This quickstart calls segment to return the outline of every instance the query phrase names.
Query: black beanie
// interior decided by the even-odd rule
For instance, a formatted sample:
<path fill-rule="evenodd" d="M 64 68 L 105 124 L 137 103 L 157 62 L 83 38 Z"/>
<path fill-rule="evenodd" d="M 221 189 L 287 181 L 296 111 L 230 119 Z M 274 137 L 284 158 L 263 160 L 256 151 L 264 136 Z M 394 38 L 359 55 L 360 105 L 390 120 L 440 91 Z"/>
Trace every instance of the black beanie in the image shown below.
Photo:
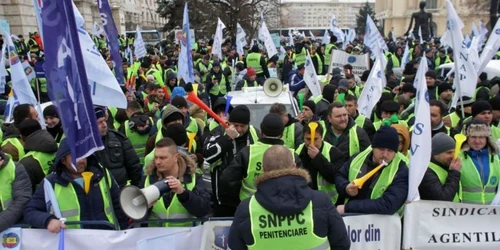
<path fill-rule="evenodd" d="M 279 115 L 272 113 L 268 113 L 264 118 L 260 125 L 260 128 L 263 135 L 270 137 L 277 137 L 282 135 L 284 130 L 284 124 Z"/>
<path fill-rule="evenodd" d="M 229 117 L 229 122 L 241 123 L 242 124 L 249 124 L 250 122 L 250 112 L 247 106 L 243 105 L 238 105 L 240 106 L 237 106 L 230 112 Z"/>
<path fill-rule="evenodd" d="M 323 98 L 330 102 L 333 102 L 334 100 L 334 99 L 336 88 L 335 86 L 331 84 L 328 84 L 324 86 L 322 93 Z"/>
<path fill-rule="evenodd" d="M 20 123 L 19 128 L 20 133 L 23 137 L 27 137 L 33 133 L 37 131 L 42 129 L 40 124 L 37 120 L 31 119 L 26 119 Z"/>
<path fill-rule="evenodd" d="M 490 105 L 491 105 L 493 110 L 500 110 L 500 95 L 498 95 L 494 97 L 489 100 Z"/>
<path fill-rule="evenodd" d="M 59 118 L 59 117 L 56 106 L 54 105 L 49 105 L 51 106 L 47 106 L 43 111 L 43 116 L 46 117 L 54 117 Z"/>
<path fill-rule="evenodd" d="M 312 113 L 315 113 L 316 107 L 316 103 L 315 105 L 314 101 L 310 100 L 308 100 L 304 102 L 303 105 L 303 106 L 307 106 L 310 110 L 311 108 Z"/>
<path fill-rule="evenodd" d="M 175 96 L 171 101 L 171 105 L 179 109 L 180 108 L 186 108 L 188 107 L 187 102 L 185 98 L 181 96 Z"/>
<path fill-rule="evenodd" d="M 95 111 L 96 119 L 97 119 L 101 118 L 106 117 L 106 113 L 104 108 L 100 107 L 95 107 L 94 110 Z"/>
<path fill-rule="evenodd" d="M 438 85 L 438 95 L 442 95 L 440 94 L 448 90 L 453 90 L 453 88 L 451 84 L 445 82 Z"/>
<path fill-rule="evenodd" d="M 372 144 L 372 148 L 384 148 L 392 150 L 396 152 L 398 151 L 399 141 L 399 137 L 396 129 L 392 127 L 388 126 L 382 126 L 375 134 L 373 138 Z"/>
<path fill-rule="evenodd" d="M 174 123 L 167 126 L 166 131 L 164 131 L 164 136 L 170 138 L 175 142 L 177 146 L 182 146 L 187 143 L 188 139 L 187 137 L 186 130 L 182 124 L 178 123 Z"/>
<path fill-rule="evenodd" d="M 431 70 L 430 70 L 428 71 L 427 71 L 425 75 L 426 77 L 430 77 L 434 79 L 438 78 L 437 77 L 437 75 L 435 71 Z"/>
<path fill-rule="evenodd" d="M 476 101 L 472 106 L 472 118 L 473 118 L 477 115 L 484 111 L 492 111 L 492 106 L 486 101 Z"/>

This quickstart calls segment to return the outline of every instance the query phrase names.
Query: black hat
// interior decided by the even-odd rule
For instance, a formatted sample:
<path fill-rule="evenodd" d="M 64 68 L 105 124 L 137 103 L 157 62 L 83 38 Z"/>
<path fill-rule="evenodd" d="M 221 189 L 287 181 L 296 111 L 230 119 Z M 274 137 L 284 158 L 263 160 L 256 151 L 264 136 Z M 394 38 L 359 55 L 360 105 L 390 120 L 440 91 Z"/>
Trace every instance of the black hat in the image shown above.
<path fill-rule="evenodd" d="M 165 132 L 164 131 L 164 136 L 170 138 L 175 142 L 177 146 L 182 146 L 187 143 L 188 139 L 187 137 L 186 130 L 182 124 L 178 123 L 174 123 L 169 125 L 168 125 Z"/>
<path fill-rule="evenodd" d="M 400 105 L 396 102 L 392 100 L 387 100 L 389 101 L 384 101 L 381 106 L 381 111 L 384 111 L 390 113 L 397 113 L 399 111 L 400 107 Z"/>
<path fill-rule="evenodd" d="M 462 101 L 458 100 L 457 104 L 457 108 L 460 108 L 463 104 L 464 108 L 466 107 L 469 107 L 473 105 L 474 104 L 474 100 L 470 97 L 466 96 L 463 96 L 462 99 Z"/>
<path fill-rule="evenodd" d="M 171 101 L 171 105 L 172 105 L 177 108 L 187 108 L 188 106 L 186 99 L 182 96 L 175 96 Z"/>
<path fill-rule="evenodd" d="M 494 97 L 490 99 L 489 98 L 489 102 L 493 110 L 500 110 L 500 95 L 498 95 Z"/>
<path fill-rule="evenodd" d="M 488 103 L 490 102 L 484 101 L 476 101 L 472 106 L 472 115 L 473 119 L 474 117 L 482 112 L 487 111 L 491 111 L 492 113 L 492 106 Z"/>
<path fill-rule="evenodd" d="M 412 83 L 405 83 L 402 87 L 402 89 L 401 89 L 403 93 L 412 92 L 410 93 L 416 94 L 416 89 L 413 85 Z"/>
<path fill-rule="evenodd" d="M 438 78 L 437 77 L 437 75 L 435 71 L 431 70 L 430 70 L 428 71 L 427 71 L 425 75 L 426 77 L 430 77 L 434 79 Z"/>
<path fill-rule="evenodd" d="M 43 116 L 46 117 L 54 117 L 59 118 L 59 117 L 56 106 L 54 105 L 49 105 L 51 106 L 47 106 L 43 111 Z"/>
<path fill-rule="evenodd" d="M 141 66 L 143 68 L 149 68 L 151 66 L 152 60 L 148 57 L 146 57 L 142 59 Z"/>
<path fill-rule="evenodd" d="M 444 92 L 448 90 L 453 90 L 452 85 L 446 82 L 439 84 L 438 87 L 438 95 L 439 95 Z"/>
<path fill-rule="evenodd" d="M 26 119 L 20 123 L 19 128 L 20 133 L 23 137 L 27 137 L 33 133 L 37 131 L 42 129 L 40 124 L 37 120 L 31 119 Z"/>
<path fill-rule="evenodd" d="M 282 135 L 284 130 L 284 124 L 279 115 L 272 113 L 268 113 L 264 118 L 260 125 L 260 128 L 263 135 L 270 137 L 277 137 Z"/>
<path fill-rule="evenodd" d="M 399 137 L 396 129 L 392 127 L 388 126 L 382 126 L 375 134 L 373 138 L 372 144 L 372 148 L 384 148 L 392 150 L 396 152 L 398 151 L 399 141 Z"/>
<path fill-rule="evenodd" d="M 232 122 L 244 124 L 249 124 L 250 122 L 250 112 L 247 106 L 243 105 L 238 105 L 240 106 L 236 106 L 230 113 L 229 118 L 229 122 Z"/>
<path fill-rule="evenodd" d="M 106 113 L 105 108 L 101 107 L 95 107 L 94 110 L 96 115 L 96 119 L 97 119 L 101 118 L 106 117 Z"/>
<path fill-rule="evenodd" d="M 311 108 L 312 113 L 315 113 L 316 109 L 316 103 L 315 105 L 314 101 L 310 100 L 308 100 L 304 102 L 303 105 L 303 106 L 307 106 L 310 110 Z"/>

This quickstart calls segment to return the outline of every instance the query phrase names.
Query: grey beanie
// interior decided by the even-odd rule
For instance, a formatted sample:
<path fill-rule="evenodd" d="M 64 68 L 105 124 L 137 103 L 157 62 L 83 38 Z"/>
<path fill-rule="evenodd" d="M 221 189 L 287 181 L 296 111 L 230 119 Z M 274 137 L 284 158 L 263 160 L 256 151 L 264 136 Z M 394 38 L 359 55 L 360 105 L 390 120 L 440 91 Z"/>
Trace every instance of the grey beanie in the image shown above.
<path fill-rule="evenodd" d="M 433 136 L 432 141 L 432 156 L 434 156 L 442 153 L 455 148 L 455 142 L 453 138 L 446 134 L 442 132 L 440 132 Z"/>

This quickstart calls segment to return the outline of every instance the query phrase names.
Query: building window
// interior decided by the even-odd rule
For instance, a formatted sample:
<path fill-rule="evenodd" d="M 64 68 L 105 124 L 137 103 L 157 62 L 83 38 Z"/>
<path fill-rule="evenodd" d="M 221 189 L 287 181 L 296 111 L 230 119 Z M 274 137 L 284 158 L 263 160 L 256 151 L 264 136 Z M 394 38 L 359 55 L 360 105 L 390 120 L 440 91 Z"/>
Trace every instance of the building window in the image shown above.
<path fill-rule="evenodd" d="M 426 8 L 431 9 L 436 9 L 438 8 L 437 4 L 437 0 L 426 0 Z"/>

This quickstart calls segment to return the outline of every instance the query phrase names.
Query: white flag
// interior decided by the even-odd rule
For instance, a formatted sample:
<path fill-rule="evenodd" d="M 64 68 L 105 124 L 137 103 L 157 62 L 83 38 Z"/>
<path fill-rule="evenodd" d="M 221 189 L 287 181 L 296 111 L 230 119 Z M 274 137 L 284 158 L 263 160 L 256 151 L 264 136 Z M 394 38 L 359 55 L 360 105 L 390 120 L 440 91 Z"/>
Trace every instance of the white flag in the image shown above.
<path fill-rule="evenodd" d="M 22 63 L 23 71 L 25 72 L 28 82 L 31 82 L 36 76 L 36 74 L 34 70 L 31 66 L 27 61 L 25 61 Z"/>
<path fill-rule="evenodd" d="M 0 94 L 4 94 L 5 90 L 6 82 L 6 76 L 8 76 L 8 73 L 5 67 L 5 53 L 6 45 L 5 42 L 2 46 L 0 56 Z"/>
<path fill-rule="evenodd" d="M 421 26 L 419 26 L 419 28 L 418 32 L 420 44 L 423 44 L 424 42 L 422 34 Z"/>
<path fill-rule="evenodd" d="M 100 36 L 103 32 L 104 31 L 102 27 L 95 21 L 92 27 L 91 34 L 95 35 L 96 36 Z"/>
<path fill-rule="evenodd" d="M 43 183 L 44 191 L 44 195 L 46 206 L 47 211 L 54 215 L 58 218 L 62 218 L 62 216 L 56 196 L 53 188 L 51 183 L 45 177 L 44 180 L 44 185 Z"/>
<path fill-rule="evenodd" d="M 378 40 L 381 49 L 388 52 L 388 48 L 383 37 L 380 33 L 377 26 L 375 24 L 369 15 L 367 15 L 367 19 L 366 28 L 364 39 L 364 43 L 367 47 L 368 46 L 372 51 L 375 47 Z M 373 57 L 373 52 L 372 54 L 372 59 Z"/>
<path fill-rule="evenodd" d="M 415 122 L 414 129 L 411 136 L 409 179 L 409 186 L 407 200 L 410 201 L 416 201 L 420 200 L 418 188 L 430 162 L 432 148 L 429 143 L 432 139 L 431 133 L 432 129 L 430 119 L 430 110 L 429 99 L 425 75 L 428 69 L 427 61 L 426 57 L 422 57 L 415 79 L 414 84 L 417 91 L 417 97 L 415 101 Z"/>
<path fill-rule="evenodd" d="M 309 53 L 310 52 L 306 50 L 306 61 L 304 67 L 305 67 L 303 80 L 307 85 L 309 89 L 314 97 L 321 95 L 321 89 L 320 84 L 318 80 L 315 68 Z"/>
<path fill-rule="evenodd" d="M 401 69 L 405 69 L 406 64 L 408 64 L 410 60 L 410 54 L 409 50 L 408 41 L 405 46 L 405 48 L 402 59 L 401 60 Z"/>
<path fill-rule="evenodd" d="M 478 29 L 475 23 L 473 22 L 472 21 L 471 36 L 471 37 L 475 37 L 479 35 L 480 34 Z"/>
<path fill-rule="evenodd" d="M 344 41 L 344 34 L 342 30 L 338 27 L 337 19 L 336 19 L 335 15 L 332 15 L 329 28 L 333 35 L 337 37 L 338 41 Z"/>
<path fill-rule="evenodd" d="M 312 40 L 316 40 L 316 38 L 312 32 L 313 31 L 309 30 L 309 33 Z"/>
<path fill-rule="evenodd" d="M 348 41 L 349 43 L 353 42 L 356 38 L 357 35 L 355 30 L 354 27 L 351 27 L 348 32 L 348 38 L 349 36 Z"/>
<path fill-rule="evenodd" d="M 277 49 L 270 34 L 266 24 L 267 23 L 263 22 L 262 25 L 261 29 L 264 36 L 264 41 L 268 56 L 268 58 L 270 58 L 277 54 L 278 54 Z"/>
<path fill-rule="evenodd" d="M 379 100 L 382 94 L 383 89 L 386 84 L 386 76 L 385 78 L 383 63 L 381 58 L 377 57 L 373 67 L 370 72 L 369 76 L 365 85 L 360 95 L 358 102 L 358 109 L 359 113 L 369 117 L 372 115 L 372 111 L 375 106 Z"/>
<path fill-rule="evenodd" d="M 322 44 L 329 44 L 330 42 L 330 36 L 328 30 L 325 30 L 324 36 L 323 36 L 322 40 Z"/>
<path fill-rule="evenodd" d="M 218 21 L 216 30 L 215 34 L 214 39 L 212 50 L 212 54 L 215 55 L 221 60 L 223 59 L 222 46 L 223 33 L 223 29 L 226 27 L 218 17 Z"/>
<path fill-rule="evenodd" d="M 391 38 L 395 43 L 397 41 L 396 37 L 394 33 L 394 28 L 392 28 L 391 37 Z"/>
<path fill-rule="evenodd" d="M 490 35 L 486 44 L 481 54 L 481 55 L 480 59 L 481 63 L 480 67 L 478 68 L 478 72 L 482 72 L 482 71 L 497 52 L 500 47 L 500 19 L 498 19 L 496 24 L 494 28 L 490 33 Z M 481 28 L 481 32 L 485 32 L 483 28 Z"/>
<path fill-rule="evenodd" d="M 136 26 L 136 36 L 134 42 L 134 53 L 137 58 L 138 59 L 146 56 L 146 50 L 144 42 L 142 38 L 142 37 L 139 26 Z"/>
<path fill-rule="evenodd" d="M 242 27 L 241 27 L 239 23 L 237 23 L 237 32 L 236 37 L 237 53 L 240 55 L 244 55 L 244 51 L 243 47 L 247 45 L 246 36 L 246 34 Z"/>

